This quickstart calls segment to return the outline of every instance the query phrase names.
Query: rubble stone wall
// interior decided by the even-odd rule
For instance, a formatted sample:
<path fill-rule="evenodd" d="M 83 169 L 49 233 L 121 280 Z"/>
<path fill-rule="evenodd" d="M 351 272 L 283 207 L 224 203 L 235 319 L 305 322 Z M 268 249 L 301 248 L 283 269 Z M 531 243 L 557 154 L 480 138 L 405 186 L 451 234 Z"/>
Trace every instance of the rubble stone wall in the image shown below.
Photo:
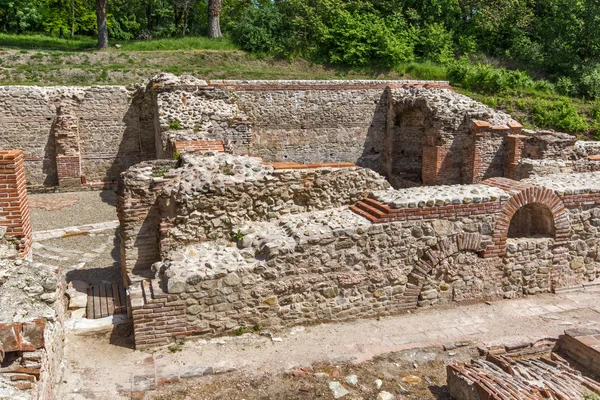
<path fill-rule="evenodd" d="M 0 149 L 22 149 L 25 153 L 27 180 L 29 186 L 58 186 L 60 175 L 79 181 L 90 184 L 117 180 L 119 173 L 138 162 L 155 157 L 153 114 L 148 115 L 148 108 L 132 102 L 133 93 L 124 87 L 113 86 L 93 87 L 52 87 L 6 86 L 0 88 Z M 57 171 L 57 163 L 62 170 Z"/>
<path fill-rule="evenodd" d="M 297 187 L 298 182 L 309 182 L 312 189 L 335 188 L 342 182 L 360 194 L 366 189 L 359 169 L 302 171 L 292 170 L 274 171 L 252 159 L 220 154 L 185 156 L 181 167 L 168 172 L 157 187 L 161 212 L 177 212 L 159 232 L 161 242 L 167 237 L 168 246 L 163 246 L 160 261 L 152 264 L 150 280 L 130 287 L 136 342 L 141 348 L 168 343 L 176 337 L 195 334 L 220 335 L 256 325 L 277 328 L 299 324 L 392 314 L 405 310 L 432 305 L 517 297 L 579 286 L 600 277 L 597 246 L 600 222 L 600 181 L 594 175 L 578 174 L 541 177 L 523 182 L 502 178 L 494 178 L 475 185 L 402 189 L 372 189 L 367 198 L 348 208 L 343 204 L 355 197 L 343 195 L 344 202 L 325 201 L 322 206 L 305 207 L 315 201 Z M 258 214 L 242 214 L 235 206 L 219 204 L 215 209 L 238 229 L 237 237 L 205 235 L 211 231 L 218 231 L 210 206 L 220 198 L 207 196 L 207 187 L 234 190 L 238 199 L 242 187 L 255 198 L 271 196 Z M 537 237 L 535 231 L 509 228 L 528 219 L 512 217 L 530 204 L 546 208 L 548 221 L 539 224 L 553 227 L 549 237 Z M 283 200 L 270 216 L 267 205 L 278 204 L 275 195 Z M 255 195 L 253 185 L 263 182 L 265 191 Z M 317 192 L 319 199 L 331 199 L 325 192 Z M 303 207 L 295 208 L 298 198 L 304 199 Z M 255 210 L 250 202 L 243 209 Z M 517 232 L 517 237 L 509 237 L 509 231 Z M 230 216 L 240 217 L 233 223 Z M 352 193 L 346 188 L 339 193 Z"/>
<path fill-rule="evenodd" d="M 258 160 L 220 154 L 196 158 L 183 159 L 183 167 L 176 172 L 180 178 L 163 189 L 161 197 L 162 218 L 165 223 L 163 235 L 163 250 L 167 248 L 167 244 L 223 238 L 229 238 L 235 233 L 235 227 L 248 221 L 276 220 L 284 215 L 328 209 L 353 204 L 367 195 L 371 191 L 389 188 L 389 184 L 382 177 L 370 170 L 361 168 L 327 168 L 291 170 L 274 170 L 271 166 L 261 164 Z M 204 175 L 198 183 L 185 177 Z"/>
<path fill-rule="evenodd" d="M 223 81 L 175 80 L 165 78 L 153 87 L 159 116 L 157 125 L 165 157 L 171 154 L 170 142 L 203 139 L 221 139 L 226 141 L 236 154 L 261 156 L 267 161 L 290 161 L 304 163 L 333 162 L 356 162 L 375 170 L 381 169 L 382 140 L 385 134 L 387 105 L 385 90 L 390 83 L 416 85 L 448 86 L 446 82 L 386 81 Z"/>

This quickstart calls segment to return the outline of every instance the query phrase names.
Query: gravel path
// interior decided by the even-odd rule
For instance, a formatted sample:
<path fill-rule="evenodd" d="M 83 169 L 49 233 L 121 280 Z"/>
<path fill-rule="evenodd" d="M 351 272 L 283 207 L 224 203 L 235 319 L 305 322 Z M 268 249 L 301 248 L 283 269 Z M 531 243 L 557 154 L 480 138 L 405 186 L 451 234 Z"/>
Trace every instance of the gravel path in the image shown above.
<path fill-rule="evenodd" d="M 29 194 L 31 199 L 42 200 L 46 200 L 50 206 L 59 199 L 75 199 L 77 200 L 73 205 L 65 207 L 59 210 L 50 211 L 40 208 L 35 208 L 31 207 L 31 219 L 34 232 L 55 229 L 72 226 L 76 226 L 102 222 L 116 220 L 117 218 L 115 206 L 116 196 L 114 190 L 105 190 L 101 191 L 92 191 L 60 193 Z"/>

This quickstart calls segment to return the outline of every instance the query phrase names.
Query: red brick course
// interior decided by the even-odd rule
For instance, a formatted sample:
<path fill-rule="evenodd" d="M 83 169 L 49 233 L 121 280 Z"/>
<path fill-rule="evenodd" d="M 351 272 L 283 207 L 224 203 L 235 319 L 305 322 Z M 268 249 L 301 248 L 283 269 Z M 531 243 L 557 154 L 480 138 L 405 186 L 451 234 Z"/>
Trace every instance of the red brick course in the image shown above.
<path fill-rule="evenodd" d="M 141 281 L 141 293 L 132 293 L 131 306 L 131 311 L 133 319 L 136 348 L 140 349 L 159 346 L 169 344 L 177 337 L 190 335 L 196 333 L 188 330 L 188 326 L 186 318 L 186 309 L 185 302 L 180 299 L 178 295 L 169 295 L 164 293 L 159 289 L 156 291 L 152 281 Z"/>
<path fill-rule="evenodd" d="M 208 81 L 208 85 L 203 87 L 195 85 L 189 86 L 189 90 L 212 90 L 225 88 L 230 90 L 239 91 L 301 91 L 332 90 L 336 91 L 345 90 L 372 90 L 379 89 L 383 90 L 387 88 L 393 89 L 406 88 L 445 89 L 453 90 L 452 86 L 446 82 L 438 81 L 422 81 L 391 83 L 382 82 L 382 83 L 339 84 L 333 83 L 316 84 L 288 83 L 252 83 L 214 82 Z M 168 90 L 173 88 L 169 86 L 156 85 L 154 89 L 159 90 Z M 187 85 L 177 85 L 174 88 L 179 89 L 185 89 Z"/>
<path fill-rule="evenodd" d="M 221 140 L 198 140 L 196 141 L 177 141 L 173 143 L 175 151 L 179 153 L 200 152 L 212 151 L 223 152 L 225 151 L 224 145 Z"/>
<path fill-rule="evenodd" d="M 441 219 L 456 216 L 465 216 L 487 214 L 495 214 L 499 212 L 502 207 L 503 203 L 500 201 L 482 203 L 460 204 L 455 204 L 440 206 L 412 208 L 393 209 L 386 205 L 376 200 L 367 198 L 350 207 L 351 210 L 375 223 L 384 223 L 413 220 L 422 220 Z"/>
<path fill-rule="evenodd" d="M 19 240 L 19 255 L 24 258 L 28 258 L 31 254 L 32 236 L 32 229 L 30 219 L 30 214 L 27 194 L 23 150 L 0 150 L 0 226 L 7 227 L 6 236 Z"/>

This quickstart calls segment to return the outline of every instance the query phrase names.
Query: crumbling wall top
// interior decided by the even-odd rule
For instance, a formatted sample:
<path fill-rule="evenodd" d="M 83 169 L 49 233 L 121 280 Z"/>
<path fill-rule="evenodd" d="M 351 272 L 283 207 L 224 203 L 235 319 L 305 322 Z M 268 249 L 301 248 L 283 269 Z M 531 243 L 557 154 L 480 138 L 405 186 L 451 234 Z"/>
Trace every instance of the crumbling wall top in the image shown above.
<path fill-rule="evenodd" d="M 384 191 L 374 191 L 371 197 L 386 205 L 392 208 L 410 208 L 438 206 L 456 204 L 484 203 L 484 202 L 508 200 L 509 194 L 504 190 L 482 184 L 474 184 L 470 185 L 454 185 L 436 186 L 418 187 L 396 190 L 391 189 Z"/>
<path fill-rule="evenodd" d="M 600 192 L 600 174 L 591 172 L 589 173 L 564 173 L 542 176 L 534 176 L 524 180 L 524 181 L 533 185 L 541 186 L 557 192 L 559 195 L 564 194 L 574 194 Z"/>
<path fill-rule="evenodd" d="M 432 113 L 431 117 L 440 120 L 444 127 L 451 127 L 456 130 L 463 124 L 466 116 L 471 121 L 485 121 L 494 126 L 507 126 L 518 122 L 511 117 L 511 116 L 503 112 L 495 110 L 466 96 L 445 88 L 432 89 L 417 87 L 410 87 L 406 88 L 396 88 L 390 89 L 391 97 L 393 104 L 404 107 L 422 106 Z"/>

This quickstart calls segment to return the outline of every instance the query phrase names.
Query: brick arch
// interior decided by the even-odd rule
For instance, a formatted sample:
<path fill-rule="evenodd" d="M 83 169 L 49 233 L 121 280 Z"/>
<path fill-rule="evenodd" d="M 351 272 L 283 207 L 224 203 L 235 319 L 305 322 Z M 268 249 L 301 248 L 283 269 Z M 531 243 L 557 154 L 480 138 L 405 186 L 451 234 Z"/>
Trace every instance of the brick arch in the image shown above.
<path fill-rule="evenodd" d="M 409 273 L 407 286 L 404 295 L 405 298 L 404 303 L 410 308 L 417 308 L 418 299 L 427 277 L 435 267 L 439 265 L 444 260 L 458 253 L 468 251 L 478 253 L 482 252 L 481 235 L 478 233 L 463 233 L 442 239 L 435 245 L 426 250 L 421 258 L 415 264 L 413 270 Z"/>
<path fill-rule="evenodd" d="M 543 187 L 520 184 L 518 182 L 509 180 L 504 178 L 494 178 L 483 182 L 489 185 L 503 188 L 511 193 L 511 197 L 503 206 L 498 217 L 492 238 L 494 243 L 486 248 L 483 254 L 484 258 L 500 257 L 504 257 L 506 253 L 507 239 L 511 221 L 516 212 L 527 205 L 534 204 L 538 204 L 547 207 L 552 214 L 554 220 L 555 234 L 554 233 L 555 246 L 564 245 L 567 241 L 570 225 L 568 213 L 563 202 L 555 192 L 549 189 Z M 506 183 L 514 182 L 514 188 L 506 187 Z"/>

